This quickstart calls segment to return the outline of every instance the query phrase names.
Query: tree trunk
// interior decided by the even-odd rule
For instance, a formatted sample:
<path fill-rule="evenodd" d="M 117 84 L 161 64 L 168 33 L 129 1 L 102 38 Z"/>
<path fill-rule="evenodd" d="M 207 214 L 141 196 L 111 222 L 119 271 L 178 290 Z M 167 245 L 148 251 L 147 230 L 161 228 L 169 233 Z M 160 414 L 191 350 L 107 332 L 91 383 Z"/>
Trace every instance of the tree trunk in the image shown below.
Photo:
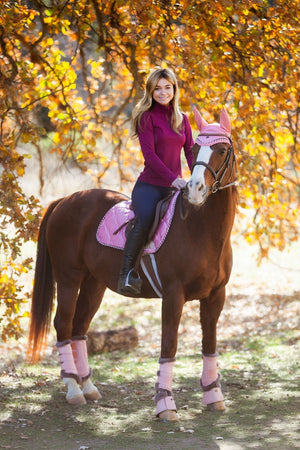
<path fill-rule="evenodd" d="M 137 346 L 138 342 L 138 336 L 136 328 L 132 326 L 126 328 L 118 330 L 112 330 L 101 332 L 94 331 L 88 332 L 88 336 L 87 345 L 88 353 L 92 355 L 101 353 L 106 352 L 110 352 L 118 350 L 128 350 L 133 348 Z"/>

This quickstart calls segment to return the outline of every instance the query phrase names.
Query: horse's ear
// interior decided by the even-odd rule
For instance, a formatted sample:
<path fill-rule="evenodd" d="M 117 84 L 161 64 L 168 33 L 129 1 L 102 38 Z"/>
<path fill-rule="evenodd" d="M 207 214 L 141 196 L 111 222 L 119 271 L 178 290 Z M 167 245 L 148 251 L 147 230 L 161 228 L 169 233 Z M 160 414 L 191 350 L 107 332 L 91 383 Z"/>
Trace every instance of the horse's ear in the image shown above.
<path fill-rule="evenodd" d="M 231 124 L 230 119 L 227 113 L 227 112 L 223 106 L 220 117 L 220 124 L 221 128 L 223 128 L 229 135 L 231 132 Z"/>
<path fill-rule="evenodd" d="M 208 123 L 202 117 L 200 113 L 197 109 L 196 107 L 193 108 L 195 120 L 199 131 L 201 131 L 204 127 L 208 125 Z"/>

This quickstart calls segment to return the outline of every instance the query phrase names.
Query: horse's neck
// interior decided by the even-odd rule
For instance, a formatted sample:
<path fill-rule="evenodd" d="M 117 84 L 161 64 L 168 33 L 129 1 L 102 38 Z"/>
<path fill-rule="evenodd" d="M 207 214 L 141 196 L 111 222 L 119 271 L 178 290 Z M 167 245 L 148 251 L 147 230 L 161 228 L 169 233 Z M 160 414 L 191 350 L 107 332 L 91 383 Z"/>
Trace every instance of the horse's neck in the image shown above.
<path fill-rule="evenodd" d="M 236 189 L 234 186 L 210 195 L 205 204 L 198 208 L 191 205 L 189 207 L 189 213 L 190 217 L 189 224 L 193 229 L 191 232 L 193 236 L 198 236 L 203 240 L 203 233 L 209 236 L 213 241 L 219 242 L 228 240 L 232 229 L 235 213 L 237 201 L 237 194 Z"/>

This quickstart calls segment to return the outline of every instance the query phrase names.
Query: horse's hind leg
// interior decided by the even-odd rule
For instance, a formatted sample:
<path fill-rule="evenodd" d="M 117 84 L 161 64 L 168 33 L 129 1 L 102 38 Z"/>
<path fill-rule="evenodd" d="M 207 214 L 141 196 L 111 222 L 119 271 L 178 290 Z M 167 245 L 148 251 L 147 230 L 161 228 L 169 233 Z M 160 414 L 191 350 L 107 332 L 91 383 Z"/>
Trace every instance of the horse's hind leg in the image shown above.
<path fill-rule="evenodd" d="M 72 338 L 72 344 L 71 344 L 74 360 L 79 377 L 80 377 L 82 390 L 84 397 L 89 400 L 97 400 L 101 398 L 101 395 L 96 387 L 91 380 L 91 371 L 89 366 L 87 348 L 87 338 L 86 334 L 91 321 L 98 309 L 101 303 L 104 294 L 105 288 L 103 285 L 90 275 L 87 275 L 81 286 L 73 321 Z"/>
<path fill-rule="evenodd" d="M 221 411 L 225 409 L 224 398 L 221 389 L 220 380 L 220 376 L 218 372 L 218 368 L 216 346 L 216 332 L 217 322 L 224 305 L 225 297 L 225 288 L 223 287 L 213 293 L 210 298 L 200 301 L 200 317 L 203 335 L 202 344 L 203 366 L 202 374 L 200 382 L 203 392 L 203 398 L 202 403 L 208 407 L 211 410 Z"/>
<path fill-rule="evenodd" d="M 57 346 L 60 358 L 61 368 L 61 377 L 68 390 L 66 398 L 69 403 L 74 404 L 85 404 L 86 402 L 85 398 L 79 386 L 80 381 L 80 377 L 77 370 L 73 355 L 72 346 L 72 325 L 75 312 L 79 286 L 78 282 L 68 282 L 65 280 L 57 280 L 57 309 L 54 321 L 54 325 L 57 333 Z"/>

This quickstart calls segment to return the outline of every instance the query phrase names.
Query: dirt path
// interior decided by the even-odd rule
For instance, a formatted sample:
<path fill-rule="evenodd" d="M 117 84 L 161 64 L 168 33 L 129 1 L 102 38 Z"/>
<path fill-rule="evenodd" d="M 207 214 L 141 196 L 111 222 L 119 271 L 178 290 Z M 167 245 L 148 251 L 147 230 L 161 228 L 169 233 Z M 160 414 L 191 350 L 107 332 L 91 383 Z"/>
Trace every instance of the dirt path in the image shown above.
<path fill-rule="evenodd" d="M 58 358 L 52 346 L 55 341 L 54 333 L 50 337 L 50 343 L 45 360 L 37 366 L 27 366 L 24 362 L 24 345 L 22 341 L 0 346 L 0 448 L 37 450 L 42 449 L 152 449 L 219 449 L 223 450 L 262 449 L 288 450 L 298 448 L 300 440 L 299 415 L 299 298 L 299 250 L 275 258 L 275 263 L 264 264 L 258 269 L 247 247 L 236 254 L 234 271 L 228 290 L 228 298 L 219 323 L 219 359 L 227 410 L 222 414 L 214 414 L 202 409 L 199 382 L 201 367 L 200 341 L 201 333 L 198 321 L 198 302 L 186 305 L 180 327 L 178 354 L 174 377 L 174 392 L 181 422 L 174 424 L 161 423 L 153 416 L 154 408 L 153 397 L 160 343 L 160 300 L 128 300 L 108 292 L 104 304 L 93 323 L 93 328 L 100 330 L 136 325 L 139 335 L 139 346 L 130 353 L 117 352 L 90 357 L 94 380 L 103 395 L 102 400 L 76 408 L 66 404 L 64 387 L 59 379 Z"/>

